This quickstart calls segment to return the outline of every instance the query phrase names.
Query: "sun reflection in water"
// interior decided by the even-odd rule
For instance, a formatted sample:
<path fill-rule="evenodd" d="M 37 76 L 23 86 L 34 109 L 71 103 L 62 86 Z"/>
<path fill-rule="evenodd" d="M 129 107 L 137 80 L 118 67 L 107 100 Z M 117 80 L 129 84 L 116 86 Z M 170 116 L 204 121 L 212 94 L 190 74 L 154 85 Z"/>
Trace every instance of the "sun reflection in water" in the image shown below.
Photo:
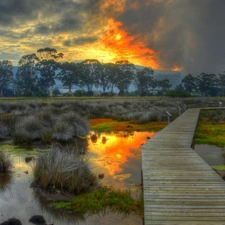
<path fill-rule="evenodd" d="M 128 178 L 132 178 L 133 182 L 140 180 L 140 175 L 137 179 L 134 174 L 140 174 L 135 170 L 141 171 L 141 145 L 145 143 L 148 139 L 154 136 L 155 132 L 138 132 L 130 133 L 122 132 L 117 134 L 111 133 L 98 133 L 100 134 L 92 133 L 90 140 L 89 138 L 88 155 L 90 159 L 91 165 L 95 173 L 100 174 L 104 173 L 104 178 L 103 183 L 112 182 L 118 180 L 122 181 Z M 94 138 L 92 138 L 94 134 Z M 121 178 L 124 177 L 124 179 Z"/>

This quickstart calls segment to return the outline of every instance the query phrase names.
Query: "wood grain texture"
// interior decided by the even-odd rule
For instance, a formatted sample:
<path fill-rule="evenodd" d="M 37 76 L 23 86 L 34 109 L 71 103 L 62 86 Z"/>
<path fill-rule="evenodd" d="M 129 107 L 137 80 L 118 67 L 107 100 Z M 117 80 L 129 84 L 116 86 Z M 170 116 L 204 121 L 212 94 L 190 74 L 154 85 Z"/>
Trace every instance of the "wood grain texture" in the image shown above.
<path fill-rule="evenodd" d="M 190 147 L 193 139 L 200 109 L 189 109 L 157 134 L 144 145 L 142 147 L 142 164 L 144 207 L 144 225 L 225 225 L 225 183 L 221 177 Z"/>

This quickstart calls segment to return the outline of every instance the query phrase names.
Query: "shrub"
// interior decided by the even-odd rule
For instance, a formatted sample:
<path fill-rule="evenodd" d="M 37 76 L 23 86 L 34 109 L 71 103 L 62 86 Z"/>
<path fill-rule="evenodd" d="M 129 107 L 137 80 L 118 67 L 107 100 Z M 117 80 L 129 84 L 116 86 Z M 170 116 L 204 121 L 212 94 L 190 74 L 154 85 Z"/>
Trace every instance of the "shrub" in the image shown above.
<path fill-rule="evenodd" d="M 188 92 L 179 90 L 169 90 L 165 95 L 165 96 L 174 97 L 191 97 L 191 96 Z"/>
<path fill-rule="evenodd" d="M 90 188 L 90 186 L 94 184 L 96 180 L 96 178 L 92 173 L 87 163 L 84 159 L 79 158 L 74 152 L 68 151 L 63 151 L 57 146 L 53 147 L 48 153 L 39 154 L 36 164 L 33 169 L 34 175 L 34 183 L 39 184 L 42 188 L 46 189 L 50 187 L 54 188 L 58 188 L 62 190 L 66 190 L 70 192 L 78 194 L 81 192 Z"/>

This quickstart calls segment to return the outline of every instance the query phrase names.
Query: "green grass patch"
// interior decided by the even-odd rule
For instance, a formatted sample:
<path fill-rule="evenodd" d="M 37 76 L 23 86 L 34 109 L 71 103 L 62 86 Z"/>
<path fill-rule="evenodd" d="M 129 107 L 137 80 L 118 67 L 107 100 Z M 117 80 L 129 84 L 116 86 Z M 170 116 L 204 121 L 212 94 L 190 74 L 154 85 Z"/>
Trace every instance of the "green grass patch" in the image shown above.
<path fill-rule="evenodd" d="M 57 209 L 72 209 L 72 205 L 71 202 L 54 202 L 48 205 L 51 207 Z"/>
<path fill-rule="evenodd" d="M 124 131 L 131 131 L 129 132 L 138 131 L 158 131 L 162 130 L 166 125 L 167 127 L 167 122 L 152 122 L 141 124 L 134 123 L 127 121 L 118 121 L 111 119 L 91 119 L 90 122 L 91 126 L 91 130 L 100 131 L 111 131 L 115 132 Z"/>
<path fill-rule="evenodd" d="M 201 110 L 198 123 L 197 125 L 195 134 L 194 139 L 194 143 L 199 144 L 204 144 L 215 145 L 220 147 L 224 147 L 225 145 L 225 125 L 224 116 L 225 110 L 220 109 L 216 110 L 217 109 L 212 109 L 210 110 Z"/>
<path fill-rule="evenodd" d="M 114 212 L 126 214 L 133 212 L 143 215 L 143 199 L 141 198 L 137 200 L 133 199 L 129 190 L 114 190 L 110 188 L 104 187 L 100 187 L 96 189 L 85 193 L 78 196 L 73 199 L 71 203 L 67 202 L 62 202 L 54 203 L 50 204 L 51 207 L 58 208 L 62 208 L 73 209 L 74 212 L 81 213 L 98 214 L 96 213 L 102 212 L 106 213 L 106 210 L 109 209 Z"/>
<path fill-rule="evenodd" d="M 214 169 L 219 170 L 224 170 L 225 172 L 225 165 L 214 165 L 216 166 L 210 166 Z"/>

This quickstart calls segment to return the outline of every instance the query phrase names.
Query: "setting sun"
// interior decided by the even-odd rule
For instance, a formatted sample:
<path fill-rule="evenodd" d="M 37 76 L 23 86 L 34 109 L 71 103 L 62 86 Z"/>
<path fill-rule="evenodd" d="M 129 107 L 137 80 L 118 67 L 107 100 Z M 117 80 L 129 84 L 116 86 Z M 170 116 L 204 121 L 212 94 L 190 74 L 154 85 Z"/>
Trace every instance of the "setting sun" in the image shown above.
<path fill-rule="evenodd" d="M 116 40 L 120 40 L 121 39 L 121 35 L 119 34 L 116 35 Z"/>

